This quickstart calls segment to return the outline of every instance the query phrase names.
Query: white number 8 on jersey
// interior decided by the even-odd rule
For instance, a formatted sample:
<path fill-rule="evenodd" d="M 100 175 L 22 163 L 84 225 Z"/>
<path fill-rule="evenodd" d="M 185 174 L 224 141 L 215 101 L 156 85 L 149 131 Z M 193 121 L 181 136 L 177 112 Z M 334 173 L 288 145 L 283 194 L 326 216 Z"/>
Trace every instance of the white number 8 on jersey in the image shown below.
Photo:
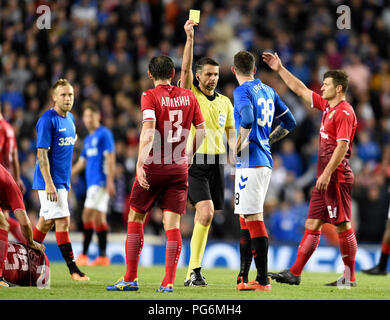
<path fill-rule="evenodd" d="M 268 128 L 272 126 L 273 117 L 275 108 L 274 105 L 274 101 L 270 98 L 266 100 L 262 97 L 261 97 L 257 100 L 258 105 L 261 109 L 262 119 L 260 116 L 257 120 L 258 125 L 262 127 L 268 124 Z"/>

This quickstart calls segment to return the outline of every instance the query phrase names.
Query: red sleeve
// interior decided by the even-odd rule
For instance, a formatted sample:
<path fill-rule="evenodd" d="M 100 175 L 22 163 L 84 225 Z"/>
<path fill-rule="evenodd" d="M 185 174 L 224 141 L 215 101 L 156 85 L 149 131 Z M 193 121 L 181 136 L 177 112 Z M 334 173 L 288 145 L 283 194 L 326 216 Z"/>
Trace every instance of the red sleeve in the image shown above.
<path fill-rule="evenodd" d="M 25 210 L 25 207 L 23 199 L 23 195 L 20 189 L 14 180 L 12 178 L 12 181 L 9 181 L 9 185 L 7 189 L 7 196 L 9 204 L 13 212 L 17 209 L 21 209 Z"/>
<path fill-rule="evenodd" d="M 353 113 L 343 108 L 343 109 L 338 110 L 335 115 L 336 136 L 336 140 L 345 140 L 350 141 L 354 127 L 355 118 Z"/>
<path fill-rule="evenodd" d="M 328 105 L 328 101 L 324 99 L 318 94 L 313 91 L 312 94 L 312 107 L 316 108 L 322 111 L 324 111 Z"/>
<path fill-rule="evenodd" d="M 153 94 L 149 91 L 146 91 L 142 93 L 141 100 L 141 109 L 143 113 L 143 121 L 154 121 L 156 120 L 155 111 L 155 106 Z"/>
<path fill-rule="evenodd" d="M 192 93 L 192 99 L 194 103 L 195 110 L 194 115 L 192 122 L 193 125 L 196 126 L 201 124 L 205 122 L 204 118 L 201 111 L 199 104 L 195 96 Z"/>

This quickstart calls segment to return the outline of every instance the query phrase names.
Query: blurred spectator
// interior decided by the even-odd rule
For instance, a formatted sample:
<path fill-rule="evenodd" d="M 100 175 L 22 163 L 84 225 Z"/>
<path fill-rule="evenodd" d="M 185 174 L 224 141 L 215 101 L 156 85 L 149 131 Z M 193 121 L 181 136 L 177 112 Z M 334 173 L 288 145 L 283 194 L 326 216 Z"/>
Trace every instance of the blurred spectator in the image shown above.
<path fill-rule="evenodd" d="M 374 141 L 370 139 L 369 133 L 365 130 L 360 130 L 357 135 L 358 141 L 356 145 L 357 150 L 357 154 L 362 161 L 366 163 L 372 161 L 376 163 L 379 161 L 381 154 L 380 148 L 378 144 Z"/>
<path fill-rule="evenodd" d="M 296 152 L 295 146 L 294 142 L 291 139 L 287 138 L 282 141 L 282 148 L 278 155 L 279 155 L 282 160 L 283 164 L 287 171 L 291 172 L 296 176 L 294 177 L 299 177 L 302 173 L 303 169 L 303 165 L 301 156 Z"/>

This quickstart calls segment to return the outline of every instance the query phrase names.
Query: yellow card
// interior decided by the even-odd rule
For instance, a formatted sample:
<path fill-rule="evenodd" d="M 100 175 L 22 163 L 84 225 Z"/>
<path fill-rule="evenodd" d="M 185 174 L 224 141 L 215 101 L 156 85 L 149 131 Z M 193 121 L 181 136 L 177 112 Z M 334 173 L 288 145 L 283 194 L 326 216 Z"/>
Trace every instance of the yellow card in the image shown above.
<path fill-rule="evenodd" d="M 189 16 L 189 20 L 193 20 L 195 23 L 199 23 L 200 19 L 200 10 L 196 10 L 190 9 Z"/>

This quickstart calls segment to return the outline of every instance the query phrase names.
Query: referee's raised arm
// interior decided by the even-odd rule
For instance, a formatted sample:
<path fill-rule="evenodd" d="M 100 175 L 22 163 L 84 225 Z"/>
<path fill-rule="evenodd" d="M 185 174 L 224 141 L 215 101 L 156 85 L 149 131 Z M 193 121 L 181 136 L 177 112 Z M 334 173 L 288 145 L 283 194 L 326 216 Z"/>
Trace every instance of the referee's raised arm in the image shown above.
<path fill-rule="evenodd" d="M 192 70 L 193 56 L 194 34 L 194 26 L 199 25 L 192 20 L 187 20 L 184 26 L 184 29 L 186 33 L 187 40 L 184 48 L 183 55 L 181 71 L 180 78 L 180 87 L 190 89 L 192 85 L 193 81 L 193 74 Z"/>

